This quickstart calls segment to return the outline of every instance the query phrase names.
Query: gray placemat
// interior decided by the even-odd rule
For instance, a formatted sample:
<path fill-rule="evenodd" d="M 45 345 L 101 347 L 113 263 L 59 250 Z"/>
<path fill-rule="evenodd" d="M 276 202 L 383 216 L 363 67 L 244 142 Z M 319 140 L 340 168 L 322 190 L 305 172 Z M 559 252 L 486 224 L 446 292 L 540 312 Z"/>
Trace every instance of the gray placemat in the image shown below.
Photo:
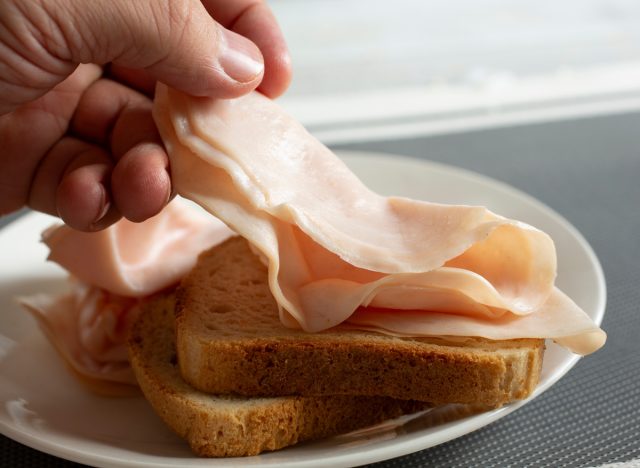
<path fill-rule="evenodd" d="M 382 468 L 436 466 L 455 467 L 556 466 L 597 466 L 605 463 L 622 462 L 640 458 L 640 242 L 640 114 L 623 115 L 471 132 L 453 135 L 339 146 L 343 149 L 371 150 L 425 158 L 467 168 L 509 183 L 533 195 L 558 211 L 579 229 L 591 244 L 602 262 L 608 284 L 608 304 L 603 326 L 610 337 L 604 349 L 582 361 L 559 382 L 541 396 L 516 412 L 478 431 L 437 447 L 374 465 Z M 0 466 L 22 467 L 69 466 L 75 465 L 36 452 L 3 437 L 0 441 Z"/>

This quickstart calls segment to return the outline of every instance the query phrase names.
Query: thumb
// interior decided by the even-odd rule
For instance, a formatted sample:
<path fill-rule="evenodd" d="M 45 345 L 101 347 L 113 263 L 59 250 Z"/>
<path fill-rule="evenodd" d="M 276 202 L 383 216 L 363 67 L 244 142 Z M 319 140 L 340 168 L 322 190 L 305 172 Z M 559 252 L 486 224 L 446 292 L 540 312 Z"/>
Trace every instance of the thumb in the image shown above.
<path fill-rule="evenodd" d="M 264 69 L 263 59 L 259 49 L 248 39 L 224 28 L 213 20 L 199 0 L 91 0 L 5 0 L 5 7 L 11 14 L 6 16 L 5 31 L 0 30 L 0 42 L 11 42 L 5 50 L 16 50 L 10 45 L 22 45 L 16 54 L 21 56 L 11 68 L 13 86 L 19 86 L 20 73 L 24 74 L 24 82 L 36 91 L 47 86 L 51 87 L 62 81 L 78 63 L 105 64 L 111 62 L 127 67 L 147 70 L 158 80 L 193 95 L 227 98 L 237 97 L 256 88 L 261 81 Z M 9 35 L 9 41 L 3 41 L 3 35 Z M 20 60 L 27 62 L 20 68 Z"/>

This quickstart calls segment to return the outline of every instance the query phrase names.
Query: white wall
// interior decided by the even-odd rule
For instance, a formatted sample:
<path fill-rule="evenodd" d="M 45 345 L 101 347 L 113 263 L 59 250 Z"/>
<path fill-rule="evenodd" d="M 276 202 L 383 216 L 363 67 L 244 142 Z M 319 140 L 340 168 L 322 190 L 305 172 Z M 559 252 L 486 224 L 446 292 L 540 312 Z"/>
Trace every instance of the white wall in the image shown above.
<path fill-rule="evenodd" d="M 530 108 L 573 106 L 571 112 L 592 112 L 594 102 L 603 103 L 605 108 L 640 106 L 640 0 L 634 0 L 348 0 L 271 0 L 271 4 L 289 42 L 294 66 L 294 82 L 281 103 L 301 120 L 330 141 L 335 133 L 330 127 L 351 122 L 361 128 L 373 121 L 406 118 L 439 121 L 442 115 L 459 114 L 480 116 Z"/>

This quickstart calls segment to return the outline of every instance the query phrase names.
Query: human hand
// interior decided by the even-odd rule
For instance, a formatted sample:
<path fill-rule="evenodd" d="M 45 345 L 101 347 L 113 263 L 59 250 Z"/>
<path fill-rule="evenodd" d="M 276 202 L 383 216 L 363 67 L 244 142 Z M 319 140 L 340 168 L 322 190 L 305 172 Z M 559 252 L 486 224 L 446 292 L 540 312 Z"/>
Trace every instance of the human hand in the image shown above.
<path fill-rule="evenodd" d="M 142 221 L 158 213 L 170 199 L 171 189 L 168 159 L 151 116 L 151 100 L 156 79 L 192 95 L 235 98 L 257 88 L 269 97 L 276 97 L 287 88 L 291 75 L 289 57 L 283 37 L 269 8 L 260 0 L 3 0 L 0 4 L 0 216 L 26 206 L 58 216 L 73 228 L 89 231 L 103 229 L 123 216 L 133 221 Z"/>

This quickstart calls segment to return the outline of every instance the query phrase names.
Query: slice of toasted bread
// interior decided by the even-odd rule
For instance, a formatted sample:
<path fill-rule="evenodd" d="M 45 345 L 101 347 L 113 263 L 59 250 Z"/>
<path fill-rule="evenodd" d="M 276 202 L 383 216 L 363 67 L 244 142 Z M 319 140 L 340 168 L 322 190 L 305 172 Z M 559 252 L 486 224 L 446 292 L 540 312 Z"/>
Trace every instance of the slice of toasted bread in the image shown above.
<path fill-rule="evenodd" d="M 168 294 L 156 298 L 147 303 L 134 326 L 129 340 L 130 360 L 142 391 L 157 413 L 177 434 L 186 439 L 194 452 L 201 456 L 219 457 L 255 455 L 263 451 L 278 449 L 301 441 L 325 437 L 368 426 L 391 418 L 425 409 L 425 403 L 378 398 L 342 396 L 316 398 L 304 397 L 253 398 L 214 396 L 193 389 L 182 379 L 177 365 L 174 334 L 174 295 Z"/>
<path fill-rule="evenodd" d="M 320 333 L 311 333 L 283 327 L 279 321 L 277 305 L 268 288 L 266 268 L 252 252 L 244 239 L 236 237 L 201 254 L 196 267 L 183 280 L 177 292 L 177 349 L 182 376 L 193 386 L 207 392 L 256 396 L 301 395 L 356 395 L 379 396 L 426 401 L 434 404 L 457 403 L 496 406 L 529 396 L 538 382 L 544 349 L 544 339 L 528 339 L 496 341 L 479 338 L 425 338 L 397 337 L 340 326 Z"/>

